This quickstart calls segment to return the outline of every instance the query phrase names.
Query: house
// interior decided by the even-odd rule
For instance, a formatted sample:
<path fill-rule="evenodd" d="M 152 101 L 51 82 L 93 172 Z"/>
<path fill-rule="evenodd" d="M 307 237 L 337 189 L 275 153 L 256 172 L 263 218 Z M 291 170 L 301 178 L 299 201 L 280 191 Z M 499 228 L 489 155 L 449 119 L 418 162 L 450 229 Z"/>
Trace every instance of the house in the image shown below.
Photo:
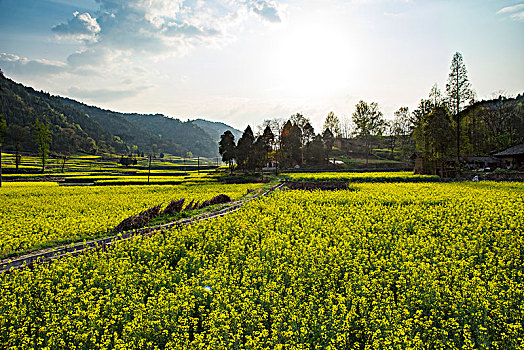
<path fill-rule="evenodd" d="M 470 156 L 468 157 L 464 157 L 465 165 L 468 168 L 473 170 L 484 169 L 488 169 L 492 170 L 496 168 L 500 165 L 500 160 L 496 158 L 488 156 Z"/>
<path fill-rule="evenodd" d="M 443 158 L 437 159 L 428 159 L 424 157 L 422 153 L 416 152 L 409 158 L 415 162 L 414 170 L 414 174 L 429 175 L 437 175 L 441 177 L 445 177 L 450 178 L 456 176 L 456 157 L 452 156 L 447 156 Z"/>
<path fill-rule="evenodd" d="M 414 161 L 415 165 L 414 166 L 414 173 L 415 175 L 420 174 L 425 174 L 424 161 L 422 154 L 418 152 L 414 152 L 410 157 L 410 160 Z"/>
<path fill-rule="evenodd" d="M 508 169 L 520 170 L 524 170 L 524 143 L 522 143 L 495 154 L 493 156 L 499 159 L 503 162 L 505 167 Z"/>

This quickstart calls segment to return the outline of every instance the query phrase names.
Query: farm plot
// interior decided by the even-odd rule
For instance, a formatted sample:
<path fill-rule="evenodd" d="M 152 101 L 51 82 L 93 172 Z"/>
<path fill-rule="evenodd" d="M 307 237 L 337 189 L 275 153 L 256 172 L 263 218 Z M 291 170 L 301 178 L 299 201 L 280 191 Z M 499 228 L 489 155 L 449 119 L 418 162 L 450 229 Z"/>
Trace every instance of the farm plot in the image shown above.
<path fill-rule="evenodd" d="M 284 173 L 283 176 L 292 181 L 337 181 L 360 182 L 437 182 L 441 179 L 435 175 L 414 175 L 413 172 L 402 171 L 400 172 L 331 172 L 309 173 Z"/>
<path fill-rule="evenodd" d="M 260 187 L 256 184 L 238 185 L 231 186 L 214 183 L 186 184 L 175 186 L 115 186 L 93 187 L 59 187 L 54 183 L 16 183 L 8 183 L 0 189 L 0 256 L 5 256 L 10 254 L 104 235 L 124 219 L 150 207 L 161 204 L 165 206 L 172 200 L 186 198 L 187 202 L 191 200 L 200 201 L 208 200 L 219 194 L 225 194 L 234 199 L 240 198 L 247 190 Z"/>
<path fill-rule="evenodd" d="M 15 271 L 0 278 L 0 343 L 2 347 L 78 348 L 255 349 L 312 348 L 377 349 L 449 349 L 464 348 L 518 349 L 523 343 L 524 303 L 523 270 L 524 228 L 524 187 L 521 183 L 479 183 L 415 184 L 353 184 L 351 190 L 324 192 L 284 191 L 253 202 L 234 213 L 216 220 L 158 234 L 144 240 L 135 239 L 117 244 L 106 253 L 93 252 L 60 260 L 50 265 Z"/>

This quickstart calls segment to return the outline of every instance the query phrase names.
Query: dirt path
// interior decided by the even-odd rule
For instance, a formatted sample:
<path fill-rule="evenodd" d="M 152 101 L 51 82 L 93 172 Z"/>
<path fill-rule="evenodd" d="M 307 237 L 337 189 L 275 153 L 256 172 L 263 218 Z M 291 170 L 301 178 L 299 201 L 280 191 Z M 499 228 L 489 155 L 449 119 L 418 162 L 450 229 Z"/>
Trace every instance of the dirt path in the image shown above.
<path fill-rule="evenodd" d="M 48 262 L 66 256 L 75 256 L 92 249 L 100 249 L 104 251 L 112 244 L 119 241 L 130 239 L 137 236 L 146 237 L 173 227 L 179 227 L 207 220 L 224 216 L 237 210 L 253 200 L 267 195 L 271 192 L 283 186 L 283 184 L 279 183 L 262 193 L 261 189 L 253 196 L 247 199 L 243 199 L 229 203 L 226 208 L 217 211 L 204 213 L 193 217 L 152 227 L 148 227 L 140 229 L 125 232 L 121 232 L 112 236 L 79 243 L 43 249 L 16 257 L 3 259 L 0 263 L 0 273 L 7 272 L 24 267 L 34 268 L 35 263 Z"/>

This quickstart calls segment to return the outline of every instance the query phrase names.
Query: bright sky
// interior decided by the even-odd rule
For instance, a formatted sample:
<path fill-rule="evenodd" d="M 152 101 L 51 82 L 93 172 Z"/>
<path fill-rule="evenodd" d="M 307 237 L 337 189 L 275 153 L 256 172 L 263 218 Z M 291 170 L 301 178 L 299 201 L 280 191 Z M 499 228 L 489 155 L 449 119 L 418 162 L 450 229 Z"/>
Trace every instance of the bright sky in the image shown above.
<path fill-rule="evenodd" d="M 242 130 L 249 124 L 254 126 L 269 118 L 287 118 L 298 111 L 311 119 L 317 133 L 330 110 L 340 117 L 350 117 L 358 100 L 377 103 L 387 118 L 401 106 L 415 108 L 419 100 L 426 97 L 435 82 L 444 91 L 453 54 L 457 51 L 462 53 L 473 88 L 481 99 L 491 98 L 493 93 L 503 90 L 509 95 L 524 93 L 524 1 L 495 0 L 242 0 L 0 0 L 0 68 L 9 78 L 40 90 L 73 98 L 86 103 L 121 112 L 161 113 L 184 120 L 198 118 L 225 122 Z"/>

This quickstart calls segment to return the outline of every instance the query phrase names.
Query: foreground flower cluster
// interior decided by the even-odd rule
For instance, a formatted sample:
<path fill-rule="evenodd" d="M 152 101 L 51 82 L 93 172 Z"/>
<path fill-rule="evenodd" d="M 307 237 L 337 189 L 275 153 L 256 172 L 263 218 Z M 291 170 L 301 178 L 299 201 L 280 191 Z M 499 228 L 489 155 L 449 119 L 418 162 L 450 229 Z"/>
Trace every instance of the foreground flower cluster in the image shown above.
<path fill-rule="evenodd" d="M 349 190 L 329 192 L 285 191 L 257 200 L 228 216 L 182 229 L 160 233 L 149 238 L 122 242 L 106 253 L 98 252 L 67 258 L 33 270 L 23 269 L 0 277 L 0 347 L 66 349 L 149 348 L 190 349 L 471 349 L 475 348 L 516 349 L 523 344 L 524 304 L 524 185 L 508 183 L 450 184 L 356 184 Z"/>
<path fill-rule="evenodd" d="M 0 256 L 14 252 L 65 242 L 102 235 L 126 218 L 150 207 L 161 204 L 167 205 L 171 200 L 186 198 L 187 202 L 193 200 L 202 202 L 220 194 L 225 194 L 233 199 L 237 199 L 246 194 L 247 189 L 259 186 L 258 184 L 226 185 L 210 182 L 197 185 L 193 184 L 170 186 L 113 186 L 65 187 L 51 186 L 45 183 L 30 183 L 0 188 Z"/>

